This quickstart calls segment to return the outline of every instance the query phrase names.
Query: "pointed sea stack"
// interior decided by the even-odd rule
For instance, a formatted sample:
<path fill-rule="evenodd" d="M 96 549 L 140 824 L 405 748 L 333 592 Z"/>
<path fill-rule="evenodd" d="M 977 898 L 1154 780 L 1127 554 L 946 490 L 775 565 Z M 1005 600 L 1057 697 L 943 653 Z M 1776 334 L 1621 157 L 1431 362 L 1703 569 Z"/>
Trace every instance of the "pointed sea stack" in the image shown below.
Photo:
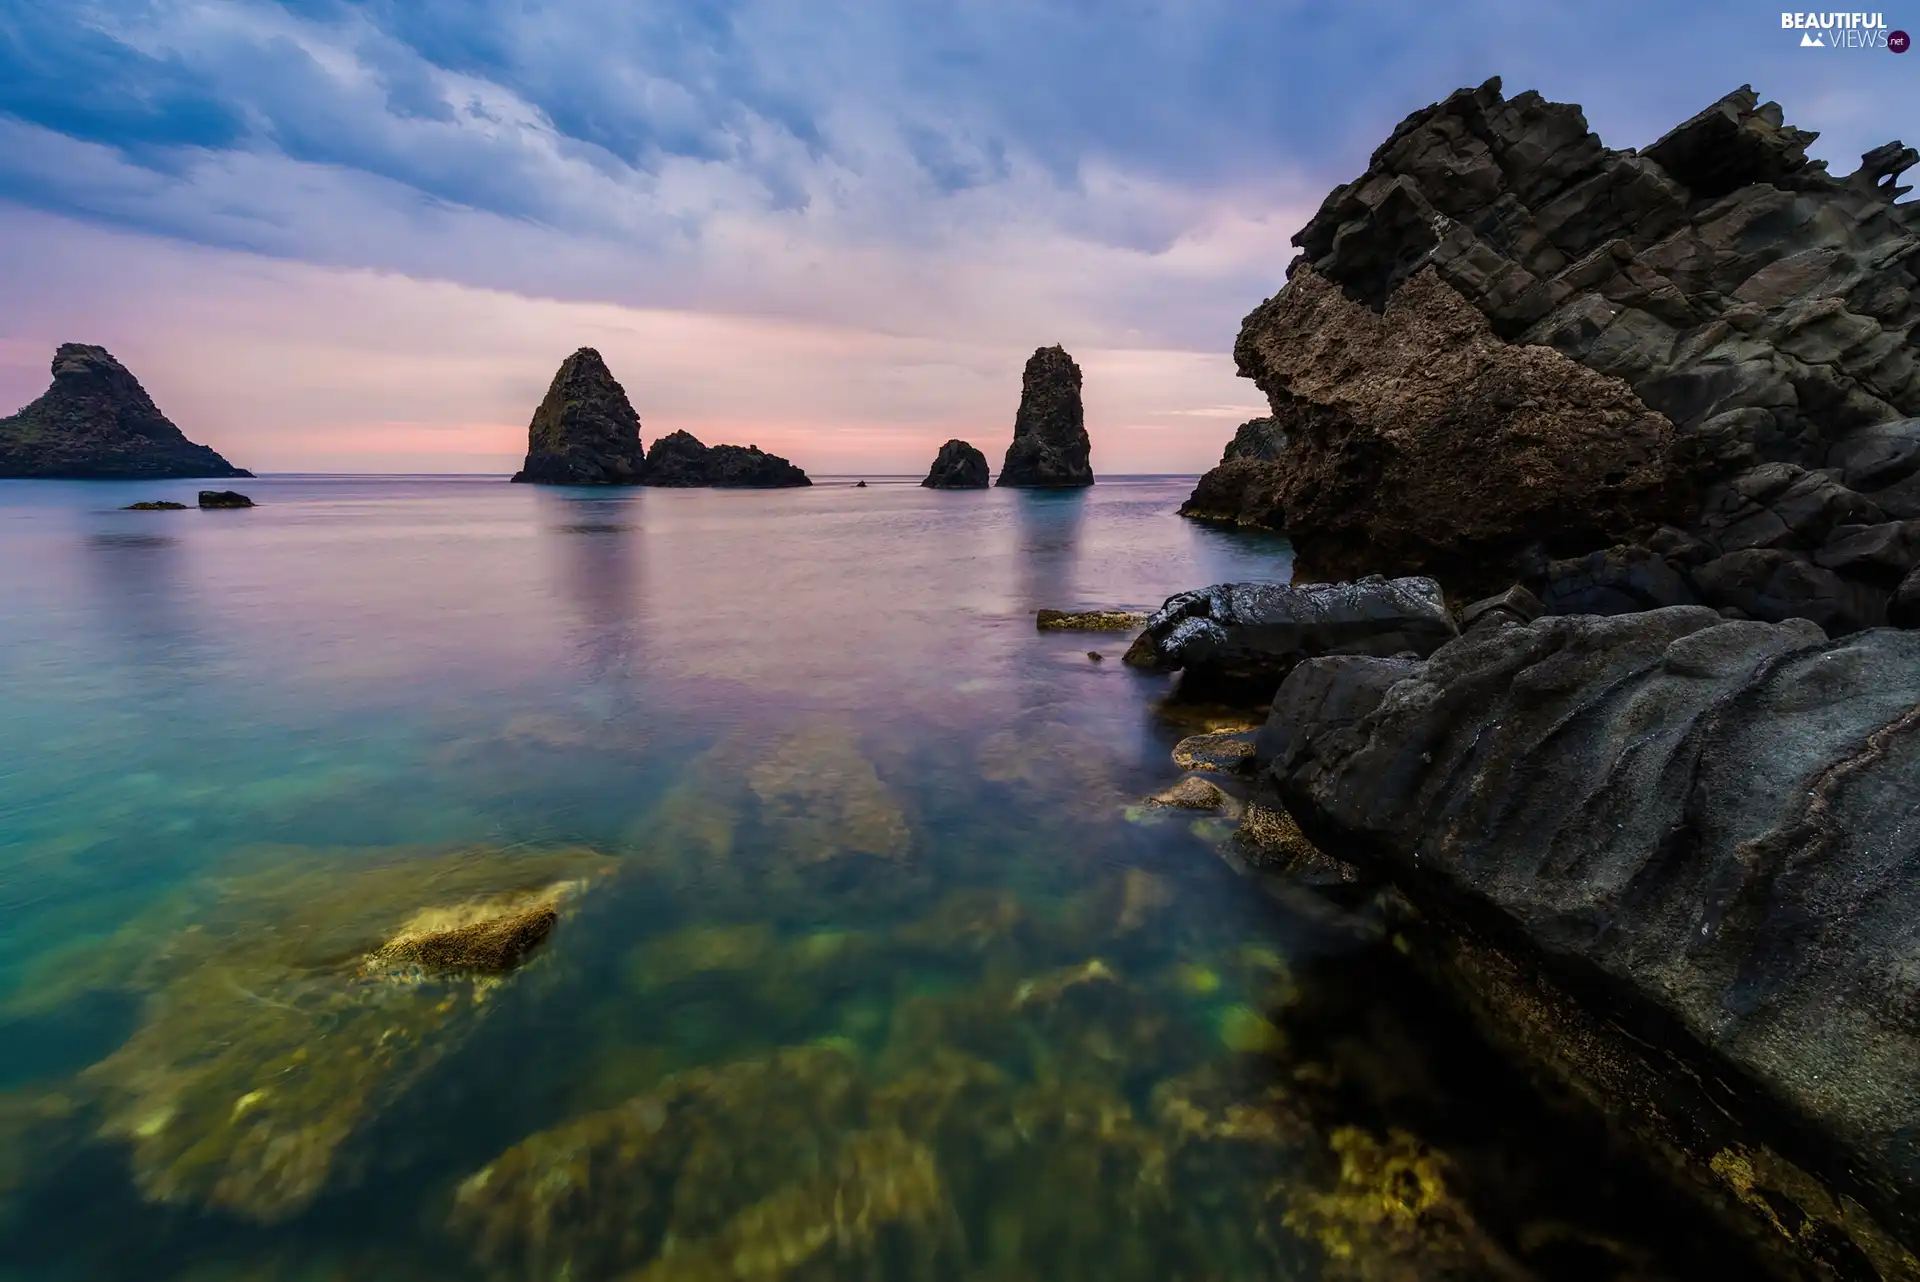
<path fill-rule="evenodd" d="M 706 445 L 682 429 L 657 439 L 648 455 L 643 484 L 656 487 L 777 488 L 811 486 L 811 482 L 804 472 L 784 458 L 763 452 L 756 446 Z"/>
<path fill-rule="evenodd" d="M 639 417 L 597 350 L 583 347 L 564 360 L 529 425 L 529 448 L 521 471 L 511 478 L 515 482 L 563 485 L 633 485 L 641 482 L 645 464 Z"/>
<path fill-rule="evenodd" d="M 985 455 L 969 443 L 953 438 L 941 447 L 927 477 L 921 483 L 922 487 L 952 489 L 987 488 L 989 484 L 989 468 Z"/>
<path fill-rule="evenodd" d="M 52 363 L 53 382 L 47 392 L 10 418 L 0 418 L 0 478 L 139 479 L 252 476 L 250 472 L 235 467 L 210 448 L 192 442 L 162 414 L 134 376 L 102 347 L 70 343 L 59 346 Z"/>
<path fill-rule="evenodd" d="M 1025 365 L 1021 400 L 1013 435 L 997 485 L 1005 487 L 1048 488 L 1087 487 L 1095 482 L 1090 466 L 1090 442 L 1084 425 L 1080 368 L 1061 346 L 1039 348 Z"/>

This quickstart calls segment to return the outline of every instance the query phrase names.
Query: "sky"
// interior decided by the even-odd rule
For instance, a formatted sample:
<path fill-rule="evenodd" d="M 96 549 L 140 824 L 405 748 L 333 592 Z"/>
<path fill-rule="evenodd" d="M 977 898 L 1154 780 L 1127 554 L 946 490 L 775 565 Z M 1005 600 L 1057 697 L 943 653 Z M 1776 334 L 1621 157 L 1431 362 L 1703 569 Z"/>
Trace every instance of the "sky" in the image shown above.
<path fill-rule="evenodd" d="M 1641 146 L 1742 83 L 1781 103 L 1837 175 L 1901 132 L 1920 142 L 1920 53 L 1802 48 L 1775 8 L 1752 3 L 1516 0 L 1084 0 L 0 0 L 0 414 L 40 394 L 58 342 L 103 343 L 128 365 L 182 430 L 256 472 L 505 472 L 517 467 L 529 418 L 560 360 L 580 345 L 598 347 L 636 404 L 647 441 L 673 430 L 775 450 L 815 473 L 923 473 L 941 441 L 958 435 L 998 459 L 1010 438 L 1023 361 L 1035 347 L 1060 342 L 1080 361 L 1097 472 L 1203 471 L 1262 398 L 1234 372 L 1230 350 L 1242 316 L 1283 284 L 1292 235 L 1408 113 L 1487 77 L 1580 105 L 1609 146 Z M 1885 22 L 1920 33 L 1920 0 L 1898 0 Z"/>

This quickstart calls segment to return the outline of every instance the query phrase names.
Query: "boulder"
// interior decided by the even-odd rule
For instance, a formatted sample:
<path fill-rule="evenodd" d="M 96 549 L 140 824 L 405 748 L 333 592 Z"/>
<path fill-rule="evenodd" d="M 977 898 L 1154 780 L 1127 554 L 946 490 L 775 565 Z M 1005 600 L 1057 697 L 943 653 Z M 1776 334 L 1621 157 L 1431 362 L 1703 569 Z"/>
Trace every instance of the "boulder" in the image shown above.
<path fill-rule="evenodd" d="M 1183 671 L 1182 692 L 1239 701 L 1267 699 L 1289 671 L 1305 658 L 1329 654 L 1425 654 L 1458 634 L 1439 586 L 1430 579 L 1404 578 L 1390 581 L 1377 576 L 1352 583 L 1287 586 L 1259 583 L 1223 584 L 1170 597 L 1149 619 L 1124 658 L 1129 665 L 1156 671 Z"/>
<path fill-rule="evenodd" d="M 641 440 L 639 416 L 597 350 L 583 346 L 563 361 L 530 423 L 528 449 L 522 469 L 511 478 L 515 482 L 566 485 L 629 485 L 642 483 L 646 458 Z"/>
<path fill-rule="evenodd" d="M 1333 281 L 1303 268 L 1280 293 L 1248 315 L 1235 350 L 1239 369 L 1267 393 L 1288 441 L 1286 461 L 1273 464 L 1274 508 L 1283 512 L 1300 574 L 1317 579 L 1352 578 L 1371 571 L 1427 575 L 1464 592 L 1492 591 L 1514 579 L 1521 552 L 1539 542 L 1558 557 L 1633 540 L 1687 511 L 1688 491 L 1676 457 L 1673 425 L 1640 401 L 1628 386 L 1545 347 L 1509 345 L 1458 292 L 1430 268 L 1401 286 L 1378 313 L 1347 297 Z"/>
<path fill-rule="evenodd" d="M 198 506 L 203 509 L 241 509 L 255 506 L 252 500 L 246 495 L 233 491 L 219 491 L 203 490 L 198 493 Z"/>
<path fill-rule="evenodd" d="M 812 483 L 803 471 L 783 458 L 759 450 L 757 446 L 706 445 L 682 429 L 657 438 L 647 457 L 641 484 L 654 487 L 691 488 L 695 487 L 772 488 L 808 486 Z"/>
<path fill-rule="evenodd" d="M 11 417 L 0 418 L 0 478 L 126 479 L 250 477 L 250 472 L 233 466 L 211 448 L 191 442 L 157 407 L 135 377 L 103 347 L 70 343 L 59 346 L 52 362 L 52 384 L 44 394 Z"/>
<path fill-rule="evenodd" d="M 1747 618 L 1776 622 L 1801 618 L 1817 624 L 1828 634 L 1836 636 L 1886 624 L 1889 592 L 1856 582 L 1849 582 L 1800 554 L 1780 548 L 1756 548 L 1730 553 L 1693 570 L 1691 578 L 1707 605 L 1736 608 Z"/>
<path fill-rule="evenodd" d="M 1614 617 L 1557 617 L 1464 635 L 1421 661 L 1344 657 L 1301 663 L 1280 688 L 1261 738 L 1262 758 L 1288 808 L 1314 844 L 1392 878 L 1419 907 L 1509 951 L 1521 976 L 1536 974 L 1578 994 L 1626 1055 L 1673 1067 L 1668 1097 L 1642 1095 L 1641 1074 L 1598 1044 L 1576 1051 L 1604 1105 L 1631 1096 L 1646 1114 L 1610 1113 L 1683 1158 L 1699 1185 L 1792 1231 L 1773 1238 L 1815 1258 L 1817 1276 L 1908 1276 L 1891 1266 L 1920 1238 L 1920 1176 L 1912 1141 L 1920 1131 L 1920 1023 L 1914 1015 L 1920 920 L 1920 636 L 1882 629 L 1830 641 L 1811 622 L 1728 622 L 1709 609 L 1682 606 Z"/>
<path fill-rule="evenodd" d="M 1236 457 L 1215 467 L 1202 476 L 1188 499 L 1178 510 L 1178 515 L 1203 522 L 1241 527 L 1279 530 L 1285 527 L 1285 512 L 1279 496 L 1285 479 L 1284 465 L 1275 462 Z"/>
<path fill-rule="evenodd" d="M 1332 192 L 1300 234 L 1285 288 L 1248 317 L 1236 350 L 1241 369 L 1267 392 L 1279 424 L 1276 499 L 1306 575 L 1333 579 L 1370 571 L 1434 574 L 1450 589 L 1492 591 L 1508 580 L 1514 544 L 1538 540 L 1547 559 L 1572 559 L 1619 544 L 1644 544 L 1684 569 L 1727 554 L 1769 548 L 1812 558 L 1838 528 L 1920 517 L 1920 206 L 1898 203 L 1900 175 L 1920 153 L 1895 141 L 1871 150 L 1845 178 L 1806 156 L 1814 137 L 1743 85 L 1638 153 L 1605 147 L 1579 109 L 1529 91 L 1507 98 L 1497 78 L 1412 113 L 1372 155 L 1365 172 Z M 1513 377 L 1508 366 L 1537 364 L 1546 348 L 1602 383 Z M 1707 545 L 1709 556 L 1651 546 L 1650 520 Z M 1887 587 L 1881 561 L 1826 565 L 1850 583 L 1857 565 L 1873 589 Z"/>
<path fill-rule="evenodd" d="M 1460 611 L 1460 627 L 1463 632 L 1482 626 L 1498 626 L 1504 622 L 1528 623 L 1546 611 L 1543 602 L 1531 591 L 1522 585 L 1515 585 L 1502 593 L 1469 604 Z"/>
<path fill-rule="evenodd" d="M 1072 488 L 1092 485 L 1095 481 L 1090 465 L 1090 441 L 1085 427 L 1081 393 L 1081 370 L 1059 345 L 1037 349 L 1026 365 L 1013 438 L 996 484 L 1005 487 L 1038 488 Z"/>
<path fill-rule="evenodd" d="M 1699 602 L 1699 598 L 1683 574 L 1670 561 L 1644 546 L 1621 545 L 1581 557 L 1553 561 L 1547 565 L 1538 590 L 1543 613 L 1560 615 L 1581 614 L 1611 615 Z"/>
<path fill-rule="evenodd" d="M 985 455 L 969 443 L 956 439 L 950 439 L 940 448 L 927 476 L 920 484 L 925 487 L 943 489 L 987 488 L 989 484 L 989 468 Z"/>

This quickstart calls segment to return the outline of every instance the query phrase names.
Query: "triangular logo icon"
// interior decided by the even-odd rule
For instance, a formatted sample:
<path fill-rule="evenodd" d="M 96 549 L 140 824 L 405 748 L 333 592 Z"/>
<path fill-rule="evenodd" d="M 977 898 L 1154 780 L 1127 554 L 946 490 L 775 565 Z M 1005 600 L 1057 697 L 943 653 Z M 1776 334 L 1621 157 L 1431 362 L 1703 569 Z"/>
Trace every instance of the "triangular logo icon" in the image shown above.
<path fill-rule="evenodd" d="M 1816 47 L 1825 48 L 1823 37 L 1809 32 L 1804 34 L 1800 43 L 1801 47 Z"/>

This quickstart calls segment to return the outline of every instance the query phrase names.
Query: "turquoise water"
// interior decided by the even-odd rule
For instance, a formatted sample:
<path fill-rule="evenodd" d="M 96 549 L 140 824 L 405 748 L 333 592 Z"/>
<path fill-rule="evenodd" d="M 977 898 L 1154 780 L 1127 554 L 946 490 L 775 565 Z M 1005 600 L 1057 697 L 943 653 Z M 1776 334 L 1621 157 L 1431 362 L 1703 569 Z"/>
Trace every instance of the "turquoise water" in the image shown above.
<path fill-rule="evenodd" d="M 1172 592 L 1223 579 L 1287 579 L 1284 541 L 1197 527 L 1172 515 L 1191 480 L 1108 480 L 1085 494 L 935 493 L 895 482 L 764 493 L 551 491 L 475 478 L 282 478 L 249 481 L 253 511 L 120 512 L 135 499 L 192 499 L 194 484 L 0 483 L 0 1279 L 769 1279 L 1710 1278 L 1729 1250 L 1577 1121 L 1547 1112 L 1376 936 L 1265 901 L 1217 857 L 1232 820 L 1138 805 L 1178 780 L 1171 745 L 1220 720 L 1161 707 L 1165 684 L 1121 666 L 1125 635 L 1036 633 L 1036 608 L 1150 608 Z M 518 965 L 442 967 L 415 950 L 419 938 L 494 938 L 504 922 L 535 940 Z"/>

